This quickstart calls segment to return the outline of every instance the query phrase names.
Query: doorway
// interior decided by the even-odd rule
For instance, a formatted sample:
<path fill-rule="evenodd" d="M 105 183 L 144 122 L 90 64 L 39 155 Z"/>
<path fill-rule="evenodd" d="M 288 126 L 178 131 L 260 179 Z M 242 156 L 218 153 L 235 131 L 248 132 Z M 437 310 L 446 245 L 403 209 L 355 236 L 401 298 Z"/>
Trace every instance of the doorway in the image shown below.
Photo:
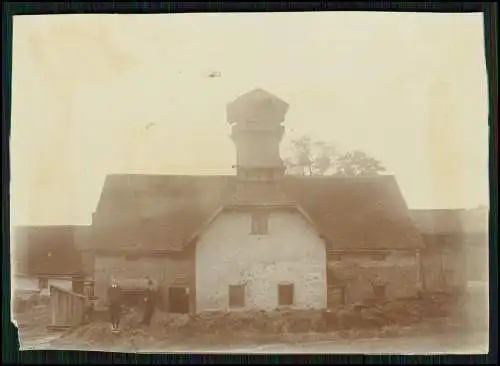
<path fill-rule="evenodd" d="M 183 313 L 181 314 L 189 313 L 189 287 L 174 286 L 169 288 L 169 296 L 168 305 L 169 312 L 174 313 Z"/>
<path fill-rule="evenodd" d="M 337 308 L 346 304 L 346 286 L 338 285 L 336 286 L 328 286 L 327 292 L 328 294 L 328 308 Z"/>
<path fill-rule="evenodd" d="M 373 285 L 373 291 L 375 299 L 377 299 L 382 300 L 386 298 L 386 285 L 384 284 L 380 285 Z"/>

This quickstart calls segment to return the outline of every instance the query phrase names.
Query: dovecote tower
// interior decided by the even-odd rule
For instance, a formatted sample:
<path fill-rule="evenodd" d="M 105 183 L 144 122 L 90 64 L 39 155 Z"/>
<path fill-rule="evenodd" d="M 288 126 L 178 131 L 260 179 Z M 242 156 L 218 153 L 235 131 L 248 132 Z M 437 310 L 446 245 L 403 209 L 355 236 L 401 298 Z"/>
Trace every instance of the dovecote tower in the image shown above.
<path fill-rule="evenodd" d="M 289 107 L 287 103 L 275 96 L 261 89 L 257 89 L 239 97 L 227 105 L 227 120 L 231 127 L 231 137 L 235 144 L 237 152 L 237 167 L 238 195 L 255 198 L 275 198 L 280 195 L 279 183 L 284 174 L 285 168 L 280 156 L 280 144 L 284 134 L 283 122 Z"/>

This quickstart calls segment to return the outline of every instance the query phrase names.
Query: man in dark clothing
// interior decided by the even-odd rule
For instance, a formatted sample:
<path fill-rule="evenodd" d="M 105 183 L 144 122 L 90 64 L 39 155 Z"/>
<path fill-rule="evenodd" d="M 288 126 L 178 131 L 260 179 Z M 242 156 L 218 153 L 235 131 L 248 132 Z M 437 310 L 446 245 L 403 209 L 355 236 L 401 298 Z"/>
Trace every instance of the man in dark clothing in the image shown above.
<path fill-rule="evenodd" d="M 149 325 L 151 321 L 154 311 L 156 304 L 156 293 L 153 282 L 152 280 L 148 279 L 148 286 L 145 294 L 144 301 L 145 308 L 144 315 L 142 323 L 145 325 Z"/>
<path fill-rule="evenodd" d="M 381 300 L 385 300 L 386 294 L 387 281 L 383 280 L 377 273 L 374 278 L 371 282 L 372 287 L 375 299 Z"/>
<path fill-rule="evenodd" d="M 110 318 L 112 325 L 112 331 L 118 331 L 119 327 L 121 312 L 121 289 L 118 284 L 117 280 L 114 277 L 112 280 L 111 286 L 108 290 L 108 296 L 109 306 Z"/>

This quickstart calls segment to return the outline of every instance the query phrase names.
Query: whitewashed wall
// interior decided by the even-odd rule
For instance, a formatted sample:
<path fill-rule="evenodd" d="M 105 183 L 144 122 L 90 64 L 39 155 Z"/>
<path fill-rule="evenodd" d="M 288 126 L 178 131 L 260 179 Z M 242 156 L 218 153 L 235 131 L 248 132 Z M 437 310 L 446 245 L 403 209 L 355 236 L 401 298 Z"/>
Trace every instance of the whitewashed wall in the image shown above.
<path fill-rule="evenodd" d="M 201 236 L 197 244 L 195 257 L 196 279 L 196 312 L 216 310 L 229 310 L 229 285 L 245 283 L 245 309 L 274 310 L 278 305 L 278 284 L 283 283 L 294 283 L 294 308 L 326 308 L 326 251 L 324 243 L 302 215 L 298 212 L 275 211 L 269 215 L 268 235 L 250 235 L 250 214 L 245 212 L 222 212 Z"/>

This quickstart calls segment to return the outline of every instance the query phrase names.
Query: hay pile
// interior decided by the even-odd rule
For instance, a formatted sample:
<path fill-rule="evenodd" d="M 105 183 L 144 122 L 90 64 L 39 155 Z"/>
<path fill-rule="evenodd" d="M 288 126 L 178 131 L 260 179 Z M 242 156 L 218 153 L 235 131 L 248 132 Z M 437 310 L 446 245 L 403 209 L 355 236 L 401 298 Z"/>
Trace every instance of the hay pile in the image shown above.
<path fill-rule="evenodd" d="M 134 351 L 144 347 L 157 340 L 148 330 L 137 327 L 126 326 L 118 333 L 112 333 L 110 322 L 94 322 L 96 323 L 87 324 L 71 331 L 63 335 L 56 343 L 64 345 L 77 345 L 81 350 L 86 348 L 100 350 L 107 349 L 107 350 L 115 348 L 121 350 L 126 349 L 130 351 Z"/>
<path fill-rule="evenodd" d="M 161 331 L 174 334 L 181 333 L 208 333 L 213 334 L 237 332 L 241 331 L 250 332 L 255 332 L 278 333 L 320 331 L 325 330 L 325 324 L 322 311 L 311 310 L 301 311 L 283 311 L 270 312 L 256 311 L 234 312 L 206 312 L 194 315 L 184 314 L 171 314 L 157 311 L 152 320 L 151 332 L 156 332 Z M 136 328 L 141 326 L 140 322 L 143 314 L 139 311 L 133 310 L 125 315 L 122 323 L 124 328 Z"/>
<path fill-rule="evenodd" d="M 356 304 L 332 311 L 304 310 L 279 310 L 268 312 L 259 311 L 231 312 L 207 312 L 195 315 L 167 313 L 156 311 L 150 326 L 141 325 L 142 310 L 129 310 L 124 316 L 120 326 L 121 332 L 117 334 L 112 333 L 110 323 L 102 320 L 83 326 L 63 336 L 66 341 L 72 343 L 83 342 L 88 348 L 99 349 L 127 348 L 130 350 L 143 349 L 150 346 L 170 343 L 186 344 L 191 341 L 201 343 L 242 341 L 246 339 L 261 340 L 291 337 L 302 334 L 324 334 L 339 331 L 341 337 L 355 338 L 364 337 L 387 337 L 398 336 L 407 329 L 429 318 L 437 318 L 442 326 L 447 324 L 446 316 L 453 308 L 450 299 L 440 297 L 423 300 L 409 300 L 379 303 Z"/>
<path fill-rule="evenodd" d="M 396 327 L 395 326 L 403 327 L 420 323 L 427 320 L 445 318 L 453 316 L 458 317 L 463 316 L 462 303 L 457 299 L 448 296 L 440 295 L 434 295 L 424 299 L 408 299 L 396 301 L 378 302 L 368 301 L 351 305 L 326 313 L 327 328 L 332 329 L 332 328 L 343 329 L 352 329 L 357 328 L 362 329 Z"/>
<path fill-rule="evenodd" d="M 184 332 L 221 334 L 239 332 L 252 332 L 277 334 L 288 333 L 317 332 L 326 330 L 325 325 L 323 312 L 314 310 L 294 311 L 277 311 L 268 312 L 258 311 L 236 312 L 208 312 L 189 317 L 179 329 L 180 331 Z"/>
<path fill-rule="evenodd" d="M 196 346 L 200 344 L 241 342 L 254 339 L 274 338 L 287 334 L 326 330 L 321 311 L 300 311 L 252 312 L 242 312 L 228 313 L 218 312 L 202 313 L 197 315 L 175 314 L 156 312 L 149 327 L 141 324 L 142 312 L 137 310 L 132 310 L 125 314 L 120 326 L 120 333 L 112 333 L 110 322 L 98 321 L 84 325 L 65 334 L 52 345 L 62 348 L 122 350 L 126 349 L 130 351 L 155 347 L 160 348 L 164 345 L 181 344 L 187 345 L 191 343 Z"/>

